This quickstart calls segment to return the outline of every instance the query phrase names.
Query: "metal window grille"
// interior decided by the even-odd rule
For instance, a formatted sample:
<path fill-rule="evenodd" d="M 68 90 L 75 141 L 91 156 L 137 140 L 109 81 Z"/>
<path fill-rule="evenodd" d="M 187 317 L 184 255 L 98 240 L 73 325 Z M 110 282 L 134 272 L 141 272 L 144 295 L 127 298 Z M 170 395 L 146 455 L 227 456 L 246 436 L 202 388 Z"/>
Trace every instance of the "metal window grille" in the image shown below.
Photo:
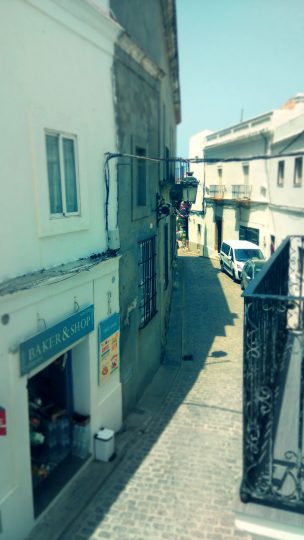
<path fill-rule="evenodd" d="M 232 194 L 232 198 L 250 198 L 251 192 L 251 185 L 243 184 L 236 184 L 238 185 L 233 185 L 231 186 Z"/>
<path fill-rule="evenodd" d="M 290 236 L 285 239 L 274 253 L 258 276 L 252 281 L 244 293 L 245 315 L 244 319 L 243 400 L 243 478 L 241 488 L 241 501 L 246 502 L 252 501 L 262 505 L 268 505 L 304 514 L 304 485 L 303 481 L 304 463 L 304 367 L 303 345 L 304 339 L 304 236 Z"/>
<path fill-rule="evenodd" d="M 140 256 L 139 258 L 140 280 L 139 288 L 140 296 L 140 301 L 139 305 L 140 313 L 140 326 L 143 327 L 151 320 L 156 313 L 156 239 L 155 236 L 139 243 Z"/>

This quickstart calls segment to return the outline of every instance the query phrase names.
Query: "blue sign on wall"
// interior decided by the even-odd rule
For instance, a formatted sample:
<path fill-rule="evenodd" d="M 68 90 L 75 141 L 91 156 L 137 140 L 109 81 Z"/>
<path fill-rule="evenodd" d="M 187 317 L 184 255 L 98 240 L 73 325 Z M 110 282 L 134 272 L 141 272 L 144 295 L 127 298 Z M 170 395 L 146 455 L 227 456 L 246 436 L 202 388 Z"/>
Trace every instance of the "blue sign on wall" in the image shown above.
<path fill-rule="evenodd" d="M 119 368 L 119 349 L 120 327 L 120 318 L 119 313 L 114 313 L 104 321 L 100 322 L 98 327 L 99 349 L 99 384 L 105 383 L 111 376 L 113 372 Z"/>
<path fill-rule="evenodd" d="M 94 305 L 90 306 L 74 314 L 63 321 L 20 344 L 20 367 L 21 375 L 28 373 L 42 363 L 55 356 L 89 333 L 94 329 Z"/>

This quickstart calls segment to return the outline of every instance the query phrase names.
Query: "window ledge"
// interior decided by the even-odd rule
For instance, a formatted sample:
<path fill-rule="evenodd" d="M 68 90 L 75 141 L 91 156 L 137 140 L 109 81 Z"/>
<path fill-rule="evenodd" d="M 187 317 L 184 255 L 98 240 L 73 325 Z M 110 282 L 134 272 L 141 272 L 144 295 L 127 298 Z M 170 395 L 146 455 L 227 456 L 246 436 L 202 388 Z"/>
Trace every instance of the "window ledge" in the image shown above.
<path fill-rule="evenodd" d="M 89 229 L 90 225 L 89 220 L 87 216 L 74 215 L 51 217 L 44 215 L 40 216 L 39 229 L 39 237 L 41 238 L 49 236 L 52 236 L 77 232 Z"/>

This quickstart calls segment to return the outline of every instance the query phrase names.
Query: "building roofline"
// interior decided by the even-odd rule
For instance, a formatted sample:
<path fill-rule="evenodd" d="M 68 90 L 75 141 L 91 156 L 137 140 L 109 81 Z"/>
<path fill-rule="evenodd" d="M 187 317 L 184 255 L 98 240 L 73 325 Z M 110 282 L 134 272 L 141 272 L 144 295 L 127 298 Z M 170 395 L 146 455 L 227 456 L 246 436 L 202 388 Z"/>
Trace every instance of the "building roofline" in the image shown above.
<path fill-rule="evenodd" d="M 172 90 L 176 122 L 178 125 L 181 121 L 181 97 L 180 92 L 179 69 L 178 43 L 177 40 L 177 21 L 175 0 L 161 0 L 161 4 L 163 12 L 164 22 L 164 27 L 169 63 L 169 73 Z"/>

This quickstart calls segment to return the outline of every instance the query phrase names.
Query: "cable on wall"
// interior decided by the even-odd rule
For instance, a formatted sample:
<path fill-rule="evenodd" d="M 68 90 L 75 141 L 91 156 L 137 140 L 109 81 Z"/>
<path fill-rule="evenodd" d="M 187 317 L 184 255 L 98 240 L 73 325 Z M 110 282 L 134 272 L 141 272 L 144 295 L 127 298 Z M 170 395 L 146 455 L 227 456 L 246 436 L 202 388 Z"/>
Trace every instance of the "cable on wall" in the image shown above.
<path fill-rule="evenodd" d="M 175 163 L 187 163 L 189 168 L 189 164 L 197 164 L 201 163 L 208 164 L 255 161 L 262 160 L 267 161 L 284 157 L 295 157 L 304 156 L 304 151 L 292 152 L 282 154 L 282 152 L 292 145 L 304 132 L 304 130 L 278 154 L 274 154 L 270 155 L 266 154 L 262 154 L 255 156 L 249 156 L 237 157 L 237 156 L 226 158 L 221 157 L 209 158 L 186 158 L 178 157 L 168 158 L 147 156 L 125 153 L 113 153 L 109 152 L 105 153 L 104 175 L 106 192 L 105 209 L 105 222 L 108 250 L 109 248 L 109 209 L 110 183 L 110 173 L 109 164 L 110 160 L 120 158 L 126 158 L 142 160 L 160 163 L 160 162 Z"/>

